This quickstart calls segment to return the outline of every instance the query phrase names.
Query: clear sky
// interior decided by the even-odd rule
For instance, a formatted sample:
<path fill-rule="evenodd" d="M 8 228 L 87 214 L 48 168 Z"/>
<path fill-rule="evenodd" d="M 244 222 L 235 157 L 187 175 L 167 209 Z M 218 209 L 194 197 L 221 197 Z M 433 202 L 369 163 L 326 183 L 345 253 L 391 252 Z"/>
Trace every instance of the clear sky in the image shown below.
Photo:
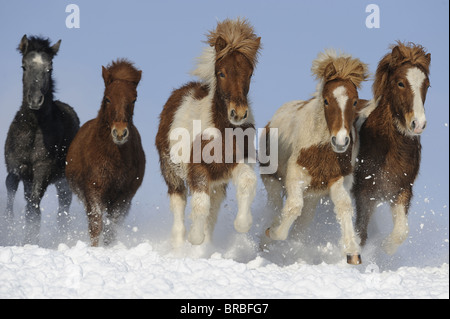
<path fill-rule="evenodd" d="M 78 113 L 82 123 L 96 116 L 104 90 L 100 67 L 119 57 L 127 57 L 143 70 L 143 77 L 138 89 L 139 96 L 135 112 L 135 123 L 141 133 L 147 157 L 148 165 L 143 186 L 139 193 L 141 201 L 166 201 L 165 188 L 159 172 L 158 159 L 154 144 L 159 114 L 171 91 L 191 79 L 189 72 L 193 67 L 195 59 L 204 47 L 205 33 L 216 26 L 216 21 L 240 16 L 248 18 L 262 38 L 263 48 L 253 80 L 250 93 L 257 126 L 264 127 L 277 108 L 286 102 L 296 99 L 308 99 L 317 86 L 310 73 L 311 63 L 318 53 L 325 48 L 336 48 L 351 54 L 370 65 L 370 70 L 374 74 L 378 62 L 395 40 L 410 41 L 423 45 L 432 55 L 431 70 L 431 86 L 426 103 L 428 125 L 423 137 L 423 160 L 419 179 L 415 187 L 415 209 L 438 210 L 448 213 L 449 171 L 449 0 L 443 0 L 368 0 L 317 0 L 313 1 L 281 0 L 274 1 L 262 0 L 149 0 L 103 1 L 71 0 L 10 1 L 0 0 L 0 104 L 1 110 L 0 141 L 4 143 L 8 127 L 22 100 L 21 57 L 16 49 L 23 35 L 45 35 L 55 42 L 62 38 L 60 50 L 54 61 L 54 76 L 57 82 L 57 98 L 73 106 Z M 72 3 L 78 5 L 80 12 L 80 28 L 66 28 L 66 6 Z M 366 7 L 372 3 L 378 5 L 380 12 L 380 28 L 366 27 Z M 371 98 L 371 81 L 364 84 L 360 97 Z M 0 179 L 4 180 L 6 171 L 4 167 L 0 169 Z M 4 183 L 0 181 L 0 194 L 5 194 Z M 155 184 L 158 192 L 158 198 L 154 195 Z M 432 203 L 423 207 L 425 200 Z M 0 153 L 3 158 L 3 146 Z"/>

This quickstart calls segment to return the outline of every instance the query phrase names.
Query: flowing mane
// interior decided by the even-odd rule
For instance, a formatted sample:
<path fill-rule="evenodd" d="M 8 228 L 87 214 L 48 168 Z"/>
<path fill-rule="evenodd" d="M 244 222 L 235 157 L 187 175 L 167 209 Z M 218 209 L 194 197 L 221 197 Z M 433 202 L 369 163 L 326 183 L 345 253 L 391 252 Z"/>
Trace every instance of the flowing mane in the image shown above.
<path fill-rule="evenodd" d="M 121 80 L 131 82 L 137 85 L 141 78 L 141 71 L 137 70 L 132 63 L 125 59 L 119 59 L 116 61 L 114 61 L 107 66 L 106 69 L 109 73 L 108 82 L 109 83 L 115 80 Z"/>
<path fill-rule="evenodd" d="M 429 75 L 430 54 L 428 54 L 423 46 L 409 42 L 405 44 L 397 40 L 397 44 L 391 45 L 390 48 L 392 51 L 385 55 L 381 60 L 378 65 L 373 86 L 374 99 L 377 100 L 382 94 L 387 83 L 389 73 L 396 69 L 403 64 L 409 63 L 419 68 L 427 75 Z"/>
<path fill-rule="evenodd" d="M 329 49 L 324 52 L 319 53 L 317 58 L 313 61 L 313 65 L 311 69 L 312 73 L 316 78 L 317 80 L 324 81 L 331 81 L 336 79 L 349 80 L 359 89 L 363 81 L 367 80 L 368 76 L 368 66 L 360 61 L 359 59 L 355 58 L 348 54 L 342 53 L 339 54 L 334 50 Z"/>
<path fill-rule="evenodd" d="M 254 32 L 253 28 L 246 19 L 239 19 L 233 20 L 227 19 L 217 25 L 216 31 L 210 31 L 207 36 L 208 38 L 207 42 L 211 47 L 215 46 L 219 38 L 221 38 L 225 41 L 226 45 L 216 57 L 216 60 L 219 60 L 228 54 L 234 51 L 237 51 L 244 55 L 251 63 L 254 68 L 257 64 L 257 60 L 260 47 L 260 39 Z"/>
<path fill-rule="evenodd" d="M 256 66 L 260 48 L 261 48 L 260 39 L 254 32 L 254 29 L 246 19 L 237 18 L 236 20 L 227 19 L 217 25 L 216 29 L 207 33 L 207 41 L 204 42 L 210 45 L 204 49 L 202 55 L 197 58 L 197 66 L 190 74 L 196 76 L 210 85 L 210 87 L 214 87 L 215 83 L 215 63 L 232 52 L 236 51 L 244 55 L 254 68 Z M 215 46 L 218 42 L 223 41 L 223 47 L 217 54 Z"/>

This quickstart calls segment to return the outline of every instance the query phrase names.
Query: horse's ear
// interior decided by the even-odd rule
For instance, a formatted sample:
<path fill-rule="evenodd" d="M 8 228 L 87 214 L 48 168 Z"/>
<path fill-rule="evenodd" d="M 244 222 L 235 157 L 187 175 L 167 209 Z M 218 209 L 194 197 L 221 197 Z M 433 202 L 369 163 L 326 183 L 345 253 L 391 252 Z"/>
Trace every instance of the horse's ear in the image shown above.
<path fill-rule="evenodd" d="M 61 41 L 60 39 L 59 41 L 52 46 L 51 49 L 53 53 L 53 55 L 56 55 L 58 52 L 60 47 Z"/>
<path fill-rule="evenodd" d="M 216 41 L 215 46 L 216 53 L 218 53 L 222 51 L 227 45 L 226 41 L 220 36 L 219 36 Z"/>
<path fill-rule="evenodd" d="M 138 85 L 141 79 L 142 75 L 142 71 L 140 70 L 139 69 L 138 74 L 136 77 L 135 81 L 133 81 L 137 87 L 137 85 Z"/>
<path fill-rule="evenodd" d="M 392 51 L 391 56 L 390 66 L 393 68 L 394 67 L 398 66 L 403 58 L 403 56 L 400 50 L 399 46 L 395 46 Z"/>
<path fill-rule="evenodd" d="M 28 45 L 28 39 L 26 33 L 22 38 L 20 43 L 18 49 L 22 54 L 23 55 L 25 55 L 27 51 Z"/>
<path fill-rule="evenodd" d="M 325 68 L 323 74 L 323 78 L 325 79 L 329 79 L 337 73 L 336 69 L 333 62 L 330 62 Z"/>
<path fill-rule="evenodd" d="M 261 43 L 261 37 L 259 37 L 256 39 L 257 45 L 258 43 L 258 49 L 260 47 Z"/>
<path fill-rule="evenodd" d="M 105 86 L 109 85 L 111 82 L 111 75 L 109 71 L 103 66 L 102 67 L 102 76 L 104 80 Z"/>
<path fill-rule="evenodd" d="M 429 54 L 426 54 L 425 58 L 426 58 L 428 65 L 429 66 L 431 62 L 431 53 L 427 53 Z"/>

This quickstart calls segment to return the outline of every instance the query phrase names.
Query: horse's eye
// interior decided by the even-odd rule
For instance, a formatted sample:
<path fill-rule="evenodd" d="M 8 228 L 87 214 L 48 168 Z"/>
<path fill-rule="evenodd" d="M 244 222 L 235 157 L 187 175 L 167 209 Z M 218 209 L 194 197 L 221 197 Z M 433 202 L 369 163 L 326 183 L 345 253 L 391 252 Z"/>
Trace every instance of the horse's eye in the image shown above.
<path fill-rule="evenodd" d="M 357 106 L 357 102 L 359 101 L 355 101 L 353 104 L 354 108 L 355 107 Z"/>
<path fill-rule="evenodd" d="M 105 103 L 108 104 L 111 102 L 109 98 L 105 98 Z"/>
<path fill-rule="evenodd" d="M 48 74 L 51 70 L 52 72 L 52 68 L 47 68 L 46 71 Z"/>
<path fill-rule="evenodd" d="M 21 66 L 21 68 L 24 70 L 22 71 L 26 71 L 26 67 L 25 66 Z"/>
<path fill-rule="evenodd" d="M 132 101 L 132 105 L 134 105 L 137 99 L 135 99 Z"/>
<path fill-rule="evenodd" d="M 398 82 L 398 86 L 402 88 L 406 87 L 405 86 L 403 82 Z"/>
<path fill-rule="evenodd" d="M 324 99 L 324 102 L 325 106 L 328 106 L 329 104 L 327 99 Z"/>
<path fill-rule="evenodd" d="M 225 74 L 223 72 L 219 72 L 218 75 L 219 77 L 224 78 L 225 78 Z"/>

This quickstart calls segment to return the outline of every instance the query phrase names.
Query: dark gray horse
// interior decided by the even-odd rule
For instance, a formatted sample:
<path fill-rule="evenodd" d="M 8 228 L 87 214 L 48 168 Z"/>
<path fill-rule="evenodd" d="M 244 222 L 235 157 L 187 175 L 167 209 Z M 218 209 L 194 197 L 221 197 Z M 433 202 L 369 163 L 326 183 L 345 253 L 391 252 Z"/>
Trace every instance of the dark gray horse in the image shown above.
<path fill-rule="evenodd" d="M 7 195 L 7 203 L 6 214 L 8 223 L 11 229 L 13 217 L 13 205 L 16 192 L 20 181 L 24 182 L 24 193 L 26 201 L 26 220 L 25 243 L 38 243 L 41 217 L 40 202 L 49 184 L 56 184 L 59 201 L 58 220 L 60 224 L 68 220 L 66 216 L 72 200 L 72 194 L 65 177 L 65 162 L 68 149 L 80 126 L 79 119 L 73 108 L 62 102 L 53 100 L 54 85 L 52 77 L 52 60 L 59 50 L 61 39 L 51 47 L 48 39 L 37 37 L 28 37 L 24 35 L 17 49 L 22 53 L 23 85 L 23 102 L 10 127 L 5 144 L 5 158 L 8 175 L 6 179 Z"/>

